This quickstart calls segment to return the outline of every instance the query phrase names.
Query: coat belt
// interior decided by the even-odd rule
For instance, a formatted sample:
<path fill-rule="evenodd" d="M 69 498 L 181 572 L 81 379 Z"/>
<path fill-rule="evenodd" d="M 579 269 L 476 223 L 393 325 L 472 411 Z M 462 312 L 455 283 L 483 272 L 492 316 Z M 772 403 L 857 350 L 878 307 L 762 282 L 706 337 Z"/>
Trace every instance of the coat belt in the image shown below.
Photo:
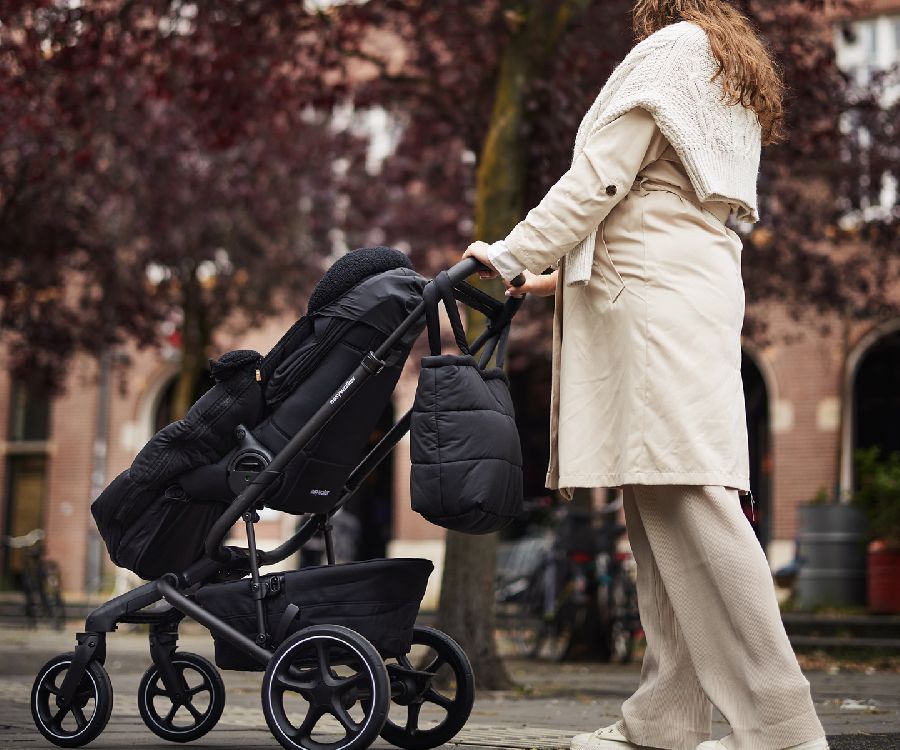
<path fill-rule="evenodd" d="M 731 205 L 723 201 L 708 201 L 702 204 L 698 199 L 696 193 L 693 189 L 687 188 L 661 180 L 639 176 L 632 185 L 631 190 L 636 191 L 643 195 L 651 191 L 664 191 L 676 194 L 695 205 L 698 209 L 711 215 L 724 225 L 731 212 Z"/>

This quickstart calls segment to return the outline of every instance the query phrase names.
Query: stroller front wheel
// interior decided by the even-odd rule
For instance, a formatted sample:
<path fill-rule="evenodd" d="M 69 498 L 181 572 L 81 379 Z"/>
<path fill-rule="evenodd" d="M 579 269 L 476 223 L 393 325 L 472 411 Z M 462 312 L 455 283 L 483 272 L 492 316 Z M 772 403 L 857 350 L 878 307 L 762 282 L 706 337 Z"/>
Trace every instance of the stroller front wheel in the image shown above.
<path fill-rule="evenodd" d="M 213 728 L 221 717 L 225 703 L 225 688 L 220 674 L 208 660 L 196 654 L 185 652 L 176 652 L 171 659 L 171 663 L 183 684 L 176 693 L 170 692 L 163 683 L 162 676 L 156 665 L 152 665 L 145 673 L 138 688 L 138 706 L 141 717 L 150 730 L 163 739 L 175 742 L 190 742 L 203 736 Z"/>
<path fill-rule="evenodd" d="M 110 718 L 113 702 L 113 690 L 108 674 L 99 662 L 91 661 L 86 667 L 70 706 L 61 709 L 57 701 L 66 675 L 74 660 L 74 653 L 59 654 L 45 664 L 36 677 L 31 694 L 31 709 L 34 722 L 42 735 L 53 744 L 67 748 L 83 746 L 97 737 L 104 729 Z"/>
<path fill-rule="evenodd" d="M 288 750 L 364 750 L 377 738 L 384 724 L 390 705 L 390 686 L 384 662 L 372 644 L 362 636 L 349 628 L 333 625 L 317 625 L 302 629 L 284 641 L 274 653 L 265 672 L 262 687 L 262 708 L 269 728 L 281 745 Z"/>

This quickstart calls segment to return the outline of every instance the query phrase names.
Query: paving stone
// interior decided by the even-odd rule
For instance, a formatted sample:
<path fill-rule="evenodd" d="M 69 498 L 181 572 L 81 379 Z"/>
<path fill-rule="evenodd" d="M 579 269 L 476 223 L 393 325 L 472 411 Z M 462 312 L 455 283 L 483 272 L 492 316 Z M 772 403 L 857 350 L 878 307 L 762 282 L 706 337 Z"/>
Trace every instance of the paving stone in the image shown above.
<path fill-rule="evenodd" d="M 537 662 L 511 661 L 509 665 L 519 690 L 498 693 L 480 692 L 467 726 L 446 748 L 493 748 L 497 750 L 552 750 L 568 748 L 571 735 L 612 723 L 619 715 L 620 705 L 639 683 L 639 665 L 617 666 L 581 663 L 560 665 Z M 817 709 L 827 732 L 832 750 L 900 750 L 900 675 L 892 673 L 841 673 L 807 672 Z M 33 727 L 28 704 L 32 681 L 37 669 L 55 654 L 73 649 L 73 633 L 0 629 L 0 748 L 52 748 Z M 109 749 L 170 750 L 174 746 L 156 737 L 143 724 L 137 711 L 136 692 L 141 675 L 150 663 L 145 634 L 124 631 L 110 636 L 107 665 L 114 687 L 114 712 L 106 731 L 89 747 Z M 226 687 L 226 708 L 220 723 L 210 734 L 190 745 L 209 750 L 217 748 L 273 749 L 279 747 L 267 729 L 259 703 L 261 674 L 222 672 Z M 191 632 L 179 642 L 180 648 L 212 658 L 212 641 L 207 635 Z M 722 736 L 729 731 L 723 716 L 715 713 L 713 736 Z M 383 750 L 391 746 L 379 741 L 372 748 Z"/>

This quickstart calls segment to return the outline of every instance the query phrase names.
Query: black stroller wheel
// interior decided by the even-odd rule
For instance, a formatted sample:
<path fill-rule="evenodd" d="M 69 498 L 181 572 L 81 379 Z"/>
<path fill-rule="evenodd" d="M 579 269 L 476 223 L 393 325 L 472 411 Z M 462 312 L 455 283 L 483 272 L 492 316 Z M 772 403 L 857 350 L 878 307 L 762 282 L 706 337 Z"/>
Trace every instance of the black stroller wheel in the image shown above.
<path fill-rule="evenodd" d="M 180 695 L 173 695 L 165 688 L 160 671 L 154 664 L 145 672 L 138 689 L 138 708 L 143 721 L 152 732 L 163 739 L 175 742 L 190 742 L 203 736 L 213 728 L 221 717 L 225 703 L 225 687 L 219 672 L 207 659 L 193 653 L 177 652 L 171 659 L 172 665 L 185 682 L 187 691 Z"/>
<path fill-rule="evenodd" d="M 424 654 L 413 653 L 400 657 L 387 665 L 393 688 L 399 687 L 394 699 L 395 704 L 406 709 L 402 723 L 394 723 L 389 716 L 380 735 L 388 742 L 406 750 L 428 750 L 447 743 L 462 729 L 469 717 L 474 703 L 474 677 L 471 665 L 463 649 L 448 635 L 434 628 L 415 627 L 412 646 L 424 646 Z M 421 716 L 421 710 L 428 704 L 439 708 L 438 718 Z M 430 673 L 423 682 L 411 673 Z M 429 722 L 430 726 L 420 726 L 420 720 Z M 415 666 L 409 656 L 416 660 Z"/>
<path fill-rule="evenodd" d="M 271 658 L 262 682 L 262 707 L 269 728 L 281 745 L 288 750 L 363 750 L 379 736 L 390 706 L 390 687 L 384 662 L 369 641 L 351 629 L 334 625 L 319 625 L 305 628 L 284 641 Z"/>
<path fill-rule="evenodd" d="M 71 705 L 65 709 L 60 709 L 56 702 L 66 674 L 74 659 L 73 652 L 56 656 L 43 666 L 36 677 L 31 694 L 31 709 L 34 722 L 41 734 L 52 743 L 61 747 L 80 747 L 92 741 L 103 731 L 111 716 L 113 701 L 113 690 L 107 672 L 99 662 L 92 661 L 87 666 Z"/>

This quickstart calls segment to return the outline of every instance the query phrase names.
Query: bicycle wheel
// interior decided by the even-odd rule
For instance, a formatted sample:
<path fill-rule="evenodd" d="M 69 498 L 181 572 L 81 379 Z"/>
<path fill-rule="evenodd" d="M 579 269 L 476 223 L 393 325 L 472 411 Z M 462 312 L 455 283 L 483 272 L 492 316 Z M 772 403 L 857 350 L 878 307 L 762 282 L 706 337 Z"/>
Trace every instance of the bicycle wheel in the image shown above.
<path fill-rule="evenodd" d="M 53 658 L 42 667 L 35 680 L 31 695 L 31 709 L 34 722 L 41 734 L 52 743 L 61 747 L 80 747 L 92 741 L 103 731 L 111 715 L 113 703 L 113 689 L 107 673 L 99 662 L 92 661 L 87 666 L 71 705 L 65 709 L 59 709 L 56 703 L 64 678 L 74 659 L 74 653 L 66 653 Z"/>
<path fill-rule="evenodd" d="M 573 599 L 574 586 L 571 581 L 563 587 L 558 598 L 552 617 L 545 618 L 536 647 L 535 658 L 542 658 L 557 662 L 562 662 L 568 657 L 576 640 L 576 636 L 583 624 L 584 616 L 583 607 L 577 606 Z"/>
<path fill-rule="evenodd" d="M 61 586 L 61 576 L 58 564 L 53 561 L 44 561 L 43 568 L 41 597 L 45 615 L 56 630 L 62 630 L 65 625 L 65 609 Z"/>
<path fill-rule="evenodd" d="M 624 573 L 620 573 L 613 581 L 611 593 L 611 620 L 609 629 L 608 652 L 610 656 L 610 661 L 619 664 L 626 664 L 632 660 L 635 645 L 632 623 L 637 607 L 636 593 L 632 581 L 626 577 Z"/>
<path fill-rule="evenodd" d="M 24 610 L 29 628 L 36 628 L 39 616 L 40 588 L 37 577 L 34 572 L 26 567 L 21 571 L 20 585 L 25 598 L 25 605 Z"/>

